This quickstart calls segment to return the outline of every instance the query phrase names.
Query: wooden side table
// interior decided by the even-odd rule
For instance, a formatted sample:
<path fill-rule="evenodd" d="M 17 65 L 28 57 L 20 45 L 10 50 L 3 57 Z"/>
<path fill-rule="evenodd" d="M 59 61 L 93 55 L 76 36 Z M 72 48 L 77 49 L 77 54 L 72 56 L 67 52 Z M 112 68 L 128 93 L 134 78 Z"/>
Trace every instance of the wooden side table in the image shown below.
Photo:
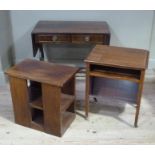
<path fill-rule="evenodd" d="M 100 79 L 99 81 L 100 83 L 96 86 L 102 88 L 103 93 L 107 91 L 105 91 L 106 87 L 108 91 L 107 95 L 112 97 L 116 96 L 122 98 L 124 98 L 124 94 L 126 99 L 133 100 L 136 104 L 136 112 L 134 126 L 137 127 L 138 122 L 138 118 L 140 107 L 141 98 L 142 94 L 145 71 L 146 67 L 147 69 L 149 52 L 145 50 L 140 49 L 124 48 L 108 46 L 101 45 L 97 45 L 92 51 L 85 61 L 86 63 L 86 86 L 85 107 L 85 111 L 86 117 L 88 117 L 89 107 L 89 97 L 90 93 L 94 93 L 95 84 L 93 80 L 96 79 L 102 78 L 102 82 Z M 123 88 L 123 82 L 126 81 L 130 81 L 130 83 Z M 133 91 L 128 89 L 127 87 L 131 87 L 130 86 L 131 83 L 133 87 Z M 114 87 L 116 84 L 115 91 L 111 92 L 111 91 Z M 113 83 L 111 83 L 115 80 L 117 82 Z M 104 83 L 105 80 L 110 80 L 105 82 Z M 129 91 L 126 94 L 125 91 Z M 118 85 L 121 84 L 121 87 Z M 123 80 L 122 82 L 119 80 Z M 112 93 L 114 94 L 109 94 Z M 134 97 L 136 98 L 131 98 Z"/>
<path fill-rule="evenodd" d="M 28 127 L 43 131 L 47 133 L 52 134 L 58 136 L 62 136 L 65 131 L 69 126 L 75 117 L 74 107 L 75 95 L 75 75 L 78 70 L 77 68 L 73 67 L 66 66 L 56 65 L 50 63 L 29 59 L 27 59 L 9 69 L 4 73 L 8 74 L 10 83 L 10 87 L 14 109 L 15 121 L 18 124 Z"/>

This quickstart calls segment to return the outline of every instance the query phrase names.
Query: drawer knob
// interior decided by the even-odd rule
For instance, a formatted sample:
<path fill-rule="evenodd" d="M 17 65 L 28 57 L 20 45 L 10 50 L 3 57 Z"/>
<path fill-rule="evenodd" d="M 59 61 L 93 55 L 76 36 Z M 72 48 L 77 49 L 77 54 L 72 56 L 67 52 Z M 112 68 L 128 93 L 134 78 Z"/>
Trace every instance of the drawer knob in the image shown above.
<path fill-rule="evenodd" d="M 90 37 L 89 36 L 85 36 L 85 40 L 86 42 L 90 41 Z"/>
<path fill-rule="evenodd" d="M 53 42 L 54 41 L 56 41 L 58 37 L 55 35 L 52 37 Z"/>

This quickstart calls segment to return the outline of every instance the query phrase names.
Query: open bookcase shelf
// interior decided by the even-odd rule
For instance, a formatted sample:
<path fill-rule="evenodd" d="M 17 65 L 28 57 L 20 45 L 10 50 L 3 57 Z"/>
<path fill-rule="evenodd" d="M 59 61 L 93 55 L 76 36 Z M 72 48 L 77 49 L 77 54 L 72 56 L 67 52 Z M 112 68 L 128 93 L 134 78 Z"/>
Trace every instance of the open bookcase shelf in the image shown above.
<path fill-rule="evenodd" d="M 32 109 L 31 111 L 32 115 L 31 127 L 35 129 L 37 129 L 43 131 L 44 129 L 44 124 L 43 115 L 43 111 L 41 110 L 36 109 Z"/>
<path fill-rule="evenodd" d="M 135 82 L 139 82 L 140 80 L 140 71 L 138 70 L 126 69 L 122 68 L 118 68 L 106 66 L 95 65 L 91 65 L 90 68 L 90 76 L 101 77 L 102 77 L 121 80 L 124 79 L 122 80 L 127 80 Z"/>
<path fill-rule="evenodd" d="M 36 99 L 32 101 L 30 101 L 30 106 L 33 108 L 40 109 L 38 110 L 43 110 L 42 97 L 41 96 Z"/>
<path fill-rule="evenodd" d="M 75 113 L 70 112 L 66 111 L 62 113 L 62 122 L 63 130 L 62 128 L 63 131 L 61 132 L 65 132 L 65 130 L 69 127 L 71 123 L 75 118 Z"/>
<path fill-rule="evenodd" d="M 75 76 L 79 69 L 79 68 L 69 66 L 59 65 L 51 63 L 35 60 L 30 59 L 26 59 L 21 62 L 13 67 L 7 70 L 5 73 L 9 75 L 9 79 L 13 104 L 14 108 L 14 114 L 15 122 L 20 125 L 38 130 L 57 136 L 61 137 L 69 126 L 75 117 Z"/>
<path fill-rule="evenodd" d="M 29 104 L 31 111 L 31 115 L 32 119 L 31 124 L 30 122 L 32 128 L 37 129 L 41 131 L 44 131 L 44 125 L 45 127 L 44 120 L 44 113 L 45 115 L 44 107 L 42 87 L 41 83 L 32 81 L 28 81 L 28 88 L 29 100 Z M 61 133 L 64 133 L 67 128 L 68 128 L 71 123 L 75 118 L 74 107 L 74 102 L 75 98 L 74 95 L 67 94 L 62 91 L 60 95 L 61 96 L 60 109 L 61 127 L 62 125 Z M 53 101 L 51 100 L 47 101 L 51 104 L 53 104 Z"/>
<path fill-rule="evenodd" d="M 71 104 L 72 104 L 74 100 L 74 96 L 65 94 L 61 94 L 61 110 L 62 112 L 67 110 Z M 32 101 L 30 101 L 30 106 L 33 108 L 40 109 L 38 110 L 43 110 L 43 107 L 42 98 L 40 95 L 39 97 Z"/>

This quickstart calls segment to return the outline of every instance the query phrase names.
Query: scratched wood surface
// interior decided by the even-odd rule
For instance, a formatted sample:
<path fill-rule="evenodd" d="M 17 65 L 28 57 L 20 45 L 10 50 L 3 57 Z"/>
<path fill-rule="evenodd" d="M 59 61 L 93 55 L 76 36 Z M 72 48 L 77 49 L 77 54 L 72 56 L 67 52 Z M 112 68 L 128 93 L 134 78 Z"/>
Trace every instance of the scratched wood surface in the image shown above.
<path fill-rule="evenodd" d="M 58 86 L 62 87 L 68 79 L 69 79 L 75 75 L 75 74 L 78 70 L 78 68 L 74 67 L 66 66 L 62 65 L 58 65 L 46 62 L 44 62 L 32 59 L 25 59 L 25 60 L 14 66 L 8 69 L 5 73 L 11 76 L 19 77 L 19 78 L 32 80 L 37 81 L 43 83 L 52 84 L 50 85 Z"/>

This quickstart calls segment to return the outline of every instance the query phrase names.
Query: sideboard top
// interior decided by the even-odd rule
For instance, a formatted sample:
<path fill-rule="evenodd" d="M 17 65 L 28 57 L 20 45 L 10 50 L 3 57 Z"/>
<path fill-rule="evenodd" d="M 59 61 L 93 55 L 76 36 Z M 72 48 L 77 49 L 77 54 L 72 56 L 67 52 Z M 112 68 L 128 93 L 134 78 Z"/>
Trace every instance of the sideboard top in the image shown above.
<path fill-rule="evenodd" d="M 107 23 L 103 21 L 39 21 L 34 28 L 32 32 L 33 33 L 63 33 L 70 34 L 68 33 L 75 34 L 95 34 L 110 34 L 109 28 Z"/>

